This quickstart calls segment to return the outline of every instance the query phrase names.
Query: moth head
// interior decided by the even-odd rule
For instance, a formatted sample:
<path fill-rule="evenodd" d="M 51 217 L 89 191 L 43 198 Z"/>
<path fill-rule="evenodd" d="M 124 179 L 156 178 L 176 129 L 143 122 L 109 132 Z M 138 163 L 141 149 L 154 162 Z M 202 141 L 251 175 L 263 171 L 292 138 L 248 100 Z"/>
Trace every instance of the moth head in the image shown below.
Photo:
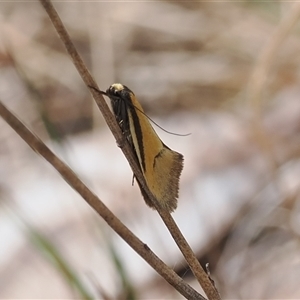
<path fill-rule="evenodd" d="M 121 99 L 125 100 L 129 98 L 130 99 L 132 94 L 133 95 L 135 94 L 127 87 L 126 86 L 119 83 L 114 83 L 106 90 L 106 94 L 112 101 L 115 100 L 121 100 Z"/>

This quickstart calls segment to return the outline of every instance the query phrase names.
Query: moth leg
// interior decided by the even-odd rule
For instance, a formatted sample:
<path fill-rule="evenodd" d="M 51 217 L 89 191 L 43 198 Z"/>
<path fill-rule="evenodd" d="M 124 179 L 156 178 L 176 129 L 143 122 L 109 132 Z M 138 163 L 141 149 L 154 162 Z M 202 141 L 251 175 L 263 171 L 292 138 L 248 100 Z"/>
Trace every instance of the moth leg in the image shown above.
<path fill-rule="evenodd" d="M 123 135 L 120 141 L 117 141 L 117 145 L 119 148 L 123 148 L 125 144 L 126 140 L 126 137 Z"/>
<path fill-rule="evenodd" d="M 131 146 L 132 144 L 131 139 L 131 135 L 129 130 L 124 130 L 124 125 L 123 127 L 124 123 L 122 119 L 119 123 L 119 125 L 121 129 L 123 134 L 122 139 L 118 142 L 117 143 L 117 144 L 119 148 L 123 148 L 126 142 L 126 140 L 128 140 Z"/>

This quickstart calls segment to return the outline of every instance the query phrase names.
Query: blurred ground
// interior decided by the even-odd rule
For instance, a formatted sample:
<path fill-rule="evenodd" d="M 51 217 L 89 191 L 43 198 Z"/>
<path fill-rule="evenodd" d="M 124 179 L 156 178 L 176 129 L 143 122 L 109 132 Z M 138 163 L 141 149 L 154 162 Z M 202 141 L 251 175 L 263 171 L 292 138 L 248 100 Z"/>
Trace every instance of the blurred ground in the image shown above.
<path fill-rule="evenodd" d="M 121 82 L 133 90 L 151 118 L 166 129 L 178 133 L 192 133 L 187 137 L 172 136 L 156 129 L 161 138 L 168 146 L 184 155 L 185 165 L 181 180 L 179 205 L 174 217 L 202 264 L 209 263 L 212 276 L 224 299 L 278 299 L 299 298 L 300 254 L 299 240 L 300 112 L 299 25 L 285 38 L 271 62 L 271 68 L 256 106 L 251 105 L 251 80 L 259 55 L 293 4 L 283 2 L 94 2 L 55 2 L 55 6 L 83 58 L 102 90 L 115 82 Z M 181 299 L 179 295 L 144 263 L 71 189 L 50 166 L 34 153 L 4 122 L 0 121 L 0 298 L 77 298 L 83 296 L 68 281 L 47 250 L 36 231 L 53 244 L 85 288 L 95 299 Z M 127 163 L 78 75 L 40 4 L 36 2 L 1 2 L 0 7 L 0 100 L 12 110 L 61 157 L 65 160 L 88 185 L 129 228 L 186 280 L 198 289 L 180 253 L 156 213 L 145 206 L 137 186 L 131 187 L 132 175 Z"/>

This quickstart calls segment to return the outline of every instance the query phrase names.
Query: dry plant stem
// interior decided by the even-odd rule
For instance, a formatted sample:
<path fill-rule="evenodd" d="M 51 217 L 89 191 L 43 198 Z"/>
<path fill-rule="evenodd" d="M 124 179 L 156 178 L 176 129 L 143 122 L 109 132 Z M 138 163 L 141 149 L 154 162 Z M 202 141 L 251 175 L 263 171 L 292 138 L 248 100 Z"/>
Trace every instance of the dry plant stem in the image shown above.
<path fill-rule="evenodd" d="M 92 88 L 89 88 L 110 129 L 115 137 L 118 144 L 123 146 L 121 148 L 129 163 L 135 175 L 149 196 L 163 220 L 175 241 L 181 250 L 191 269 L 207 296 L 211 300 L 221 299 L 218 292 L 211 282 L 208 276 L 203 269 L 173 219 L 169 213 L 161 209 L 158 203 L 149 190 L 130 146 L 124 138 L 118 125 L 102 96 Z M 54 8 L 49 0 L 40 0 L 51 20 L 74 63 L 81 77 L 88 87 L 98 87 L 85 66 L 73 44 L 63 24 Z"/>
<path fill-rule="evenodd" d="M 166 265 L 152 252 L 148 246 L 141 241 L 115 216 L 101 201 L 98 197 L 94 195 L 69 167 L 62 161 L 37 137 L 16 117 L 0 102 L 0 115 L 32 149 L 48 161 L 61 175 L 85 200 L 108 224 L 112 229 L 116 232 L 146 261 L 181 294 L 188 299 L 198 299 L 205 300 L 205 298 L 198 293 L 186 283 L 170 268 Z"/>
<path fill-rule="evenodd" d="M 165 224 L 168 228 L 174 240 L 177 244 L 184 256 L 193 273 L 198 280 L 202 288 L 206 294 L 209 299 L 221 299 L 220 295 L 214 286 L 212 288 L 212 283 L 209 278 L 208 274 L 204 271 L 192 250 L 180 231 L 170 213 L 164 210 L 158 208 L 157 210 Z"/>
<path fill-rule="evenodd" d="M 276 54 L 282 44 L 283 44 L 284 40 L 297 23 L 300 16 L 300 3 L 296 2 L 291 7 L 282 20 L 271 37 L 263 48 L 257 60 L 249 85 L 249 91 L 250 103 L 254 116 L 254 126 L 256 135 L 262 148 L 265 152 L 268 158 L 271 159 L 270 163 L 272 167 L 273 173 L 275 173 L 277 166 L 276 160 L 272 150 L 271 143 L 263 128 L 262 121 L 262 97 L 263 89 L 266 83 L 270 69 Z"/>

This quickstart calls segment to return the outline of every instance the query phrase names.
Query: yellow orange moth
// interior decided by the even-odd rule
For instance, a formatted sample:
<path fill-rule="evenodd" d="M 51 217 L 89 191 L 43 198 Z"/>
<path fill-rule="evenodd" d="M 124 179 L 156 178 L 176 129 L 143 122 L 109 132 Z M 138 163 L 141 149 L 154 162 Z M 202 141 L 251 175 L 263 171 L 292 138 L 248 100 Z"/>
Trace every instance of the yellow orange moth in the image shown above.
<path fill-rule="evenodd" d="M 162 208 L 171 212 L 175 210 L 177 206 L 177 202 L 179 187 L 179 179 L 183 166 L 183 155 L 172 150 L 162 142 L 153 128 L 133 92 L 126 86 L 118 83 L 114 83 L 105 92 L 101 92 L 110 98 L 113 112 L 120 127 L 124 135 L 133 149 L 146 182 L 149 189 Z M 138 183 L 142 194 L 147 205 L 153 208 L 154 206 L 139 182 Z"/>

